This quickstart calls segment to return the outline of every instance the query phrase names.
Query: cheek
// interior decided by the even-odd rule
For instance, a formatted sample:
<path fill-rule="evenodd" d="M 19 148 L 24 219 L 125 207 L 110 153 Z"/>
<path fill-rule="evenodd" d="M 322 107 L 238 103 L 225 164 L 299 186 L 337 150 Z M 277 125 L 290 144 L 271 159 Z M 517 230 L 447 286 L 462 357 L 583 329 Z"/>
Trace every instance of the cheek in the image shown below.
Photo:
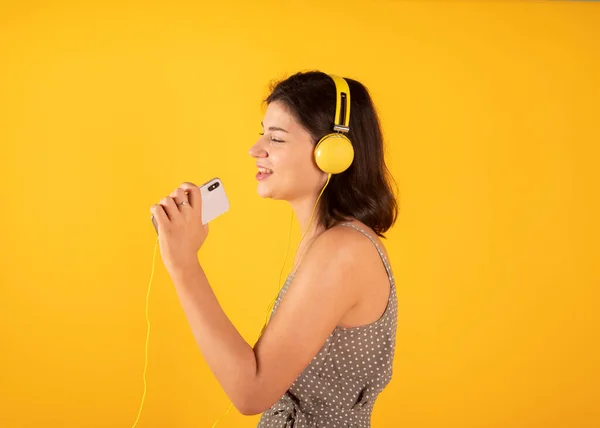
<path fill-rule="evenodd" d="M 313 158 L 309 157 L 301 161 L 299 160 L 293 171 L 293 176 L 290 176 L 288 183 L 295 188 L 297 192 L 304 194 L 311 194 L 319 190 L 324 182 L 324 173 L 318 168 Z"/>
<path fill-rule="evenodd" d="M 314 159 L 314 145 L 300 149 L 288 150 L 277 153 L 272 153 L 271 165 L 276 172 L 277 179 L 270 183 L 278 187 L 281 186 L 280 190 L 285 193 L 295 194 L 315 191 L 323 182 L 323 173 L 318 167 Z"/>
<path fill-rule="evenodd" d="M 314 160 L 313 154 L 312 152 L 308 153 L 305 151 L 299 153 L 295 153 L 291 156 L 281 159 L 281 164 L 283 167 L 281 170 L 286 179 L 294 180 L 298 184 L 296 180 L 300 180 L 306 184 L 308 184 L 318 177 L 320 172 Z"/>
<path fill-rule="evenodd" d="M 317 165 L 314 158 L 314 152 L 311 151 L 306 157 L 306 161 L 303 164 L 303 170 L 307 177 L 312 180 L 319 180 L 323 173 Z"/>

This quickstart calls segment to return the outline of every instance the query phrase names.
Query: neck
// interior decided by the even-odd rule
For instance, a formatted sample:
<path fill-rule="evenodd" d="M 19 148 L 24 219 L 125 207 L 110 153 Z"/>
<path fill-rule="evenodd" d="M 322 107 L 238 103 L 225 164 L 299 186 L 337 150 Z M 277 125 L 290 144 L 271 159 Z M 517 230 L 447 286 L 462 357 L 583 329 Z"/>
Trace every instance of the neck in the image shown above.
<path fill-rule="evenodd" d="M 321 186 L 321 190 L 318 195 L 310 196 L 295 200 L 290 200 L 290 204 L 292 207 L 298 220 L 302 234 L 306 233 L 305 239 L 308 240 L 321 232 L 323 228 L 319 225 L 320 219 L 319 210 L 319 206 L 314 207 L 317 201 L 322 202 L 322 195 L 330 179 L 325 176 L 323 178 L 324 181 Z M 311 228 L 308 231 L 307 228 Z"/>
<path fill-rule="evenodd" d="M 320 222 L 319 206 L 315 207 L 316 197 L 290 202 L 291 205 L 299 224 L 302 241 L 300 242 L 296 252 L 296 258 L 294 262 L 294 269 L 298 266 L 307 248 L 318 235 L 323 232 L 324 229 Z M 314 215 L 311 223 L 311 217 L 313 213 L 314 208 Z"/>
<path fill-rule="evenodd" d="M 319 207 L 315 207 L 316 198 L 312 198 L 305 200 L 292 202 L 291 205 L 300 226 L 301 234 L 305 236 L 304 240 L 306 241 L 313 237 L 321 231 L 322 227 L 319 223 L 320 220 Z M 314 209 L 314 215 L 312 214 Z M 311 215 L 312 217 L 312 223 L 311 220 Z"/>

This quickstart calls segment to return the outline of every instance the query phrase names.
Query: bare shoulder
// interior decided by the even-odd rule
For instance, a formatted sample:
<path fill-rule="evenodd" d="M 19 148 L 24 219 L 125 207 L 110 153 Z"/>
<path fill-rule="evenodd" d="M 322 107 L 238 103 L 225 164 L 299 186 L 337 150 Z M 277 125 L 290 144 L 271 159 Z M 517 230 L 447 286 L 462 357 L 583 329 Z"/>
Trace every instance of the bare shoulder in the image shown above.
<path fill-rule="evenodd" d="M 359 299 L 364 292 L 365 284 L 372 284 L 373 279 L 381 278 L 384 282 L 387 277 L 377 247 L 386 255 L 385 248 L 376 234 L 367 226 L 359 222 L 345 222 L 356 225 L 360 230 L 348 226 L 338 225 L 331 228 L 322 233 L 314 242 L 308 251 L 298 270 L 312 272 L 315 276 L 320 276 L 324 279 L 333 279 L 332 275 L 336 276 L 337 281 L 317 281 L 316 286 L 321 288 L 329 286 L 343 288 L 344 292 L 350 295 L 354 300 Z"/>
<path fill-rule="evenodd" d="M 338 225 L 331 228 L 321 234 L 315 241 L 313 251 L 325 255 L 333 256 L 335 254 L 340 261 L 354 260 L 359 256 L 361 252 L 365 251 L 368 247 L 373 245 L 364 234 L 351 227 Z M 366 228 L 360 227 L 364 230 Z"/>
<path fill-rule="evenodd" d="M 387 252 L 381 240 L 372 229 L 358 221 L 346 222 L 357 226 L 359 230 L 353 227 L 337 225 L 322 234 L 320 243 L 316 252 L 321 257 L 330 257 L 332 261 L 332 265 L 344 270 L 343 281 L 337 283 L 348 295 L 352 296 L 353 304 L 337 323 L 343 327 L 354 327 L 370 323 L 378 319 L 386 308 L 390 291 L 390 281 L 379 250 L 387 260 Z M 331 258 L 334 253 L 338 255 Z"/>
<path fill-rule="evenodd" d="M 308 249 L 304 258 L 301 262 L 297 272 L 297 278 L 311 278 L 311 281 L 298 281 L 297 284 L 301 282 L 304 287 L 313 287 L 321 292 L 328 290 L 339 296 L 343 295 L 347 307 L 353 305 L 358 297 L 348 285 L 358 267 L 361 255 L 365 250 L 365 236 L 360 237 L 358 232 L 348 227 L 337 226 L 327 230 L 319 235 Z"/>
<path fill-rule="evenodd" d="M 387 256 L 384 245 L 374 231 L 370 228 L 359 221 L 345 222 L 357 226 L 360 230 L 355 228 L 341 225 L 335 226 L 322 233 L 315 242 L 315 251 L 323 255 L 337 253 L 337 258 L 341 261 L 351 261 L 355 262 L 368 261 L 364 259 L 365 255 L 378 256 L 374 258 L 378 261 L 379 257 L 375 244 Z"/>
<path fill-rule="evenodd" d="M 318 239 L 321 243 L 322 250 L 327 246 L 341 250 L 345 250 L 347 253 L 359 251 L 372 248 L 374 240 L 381 247 L 382 243 L 373 230 L 369 227 L 358 221 L 349 221 L 344 224 L 336 225 L 321 234 Z M 351 225 L 357 226 L 362 232 L 353 227 Z"/>
<path fill-rule="evenodd" d="M 308 250 L 279 305 L 254 348 L 257 364 L 256 390 L 252 392 L 255 403 L 253 407 L 258 412 L 270 407 L 287 389 L 312 360 L 337 326 L 354 326 L 368 323 L 379 317 L 385 308 L 389 289 L 379 256 L 368 236 L 350 227 L 336 226 L 318 236 Z"/>

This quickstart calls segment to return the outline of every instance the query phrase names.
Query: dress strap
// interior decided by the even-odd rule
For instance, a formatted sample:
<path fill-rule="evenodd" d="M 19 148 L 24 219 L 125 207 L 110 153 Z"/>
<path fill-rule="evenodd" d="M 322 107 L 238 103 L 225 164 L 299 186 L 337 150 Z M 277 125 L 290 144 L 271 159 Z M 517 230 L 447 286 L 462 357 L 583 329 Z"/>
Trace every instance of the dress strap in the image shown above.
<path fill-rule="evenodd" d="M 362 228 L 352 223 L 341 223 L 340 226 L 351 227 L 360 232 L 368 238 L 369 238 L 376 248 L 382 260 L 386 270 L 389 279 L 393 282 L 394 278 L 393 277 L 393 273 L 389 262 L 385 254 L 380 247 L 373 237 Z"/>

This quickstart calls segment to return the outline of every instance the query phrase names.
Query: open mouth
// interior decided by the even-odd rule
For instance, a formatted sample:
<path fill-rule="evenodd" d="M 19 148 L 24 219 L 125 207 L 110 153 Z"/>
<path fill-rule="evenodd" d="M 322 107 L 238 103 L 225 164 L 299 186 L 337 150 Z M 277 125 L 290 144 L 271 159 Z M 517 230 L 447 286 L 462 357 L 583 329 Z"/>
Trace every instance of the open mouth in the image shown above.
<path fill-rule="evenodd" d="M 268 177 L 272 174 L 273 174 L 273 171 L 267 168 L 259 167 L 258 170 L 256 177 L 258 180 L 262 180 Z"/>

